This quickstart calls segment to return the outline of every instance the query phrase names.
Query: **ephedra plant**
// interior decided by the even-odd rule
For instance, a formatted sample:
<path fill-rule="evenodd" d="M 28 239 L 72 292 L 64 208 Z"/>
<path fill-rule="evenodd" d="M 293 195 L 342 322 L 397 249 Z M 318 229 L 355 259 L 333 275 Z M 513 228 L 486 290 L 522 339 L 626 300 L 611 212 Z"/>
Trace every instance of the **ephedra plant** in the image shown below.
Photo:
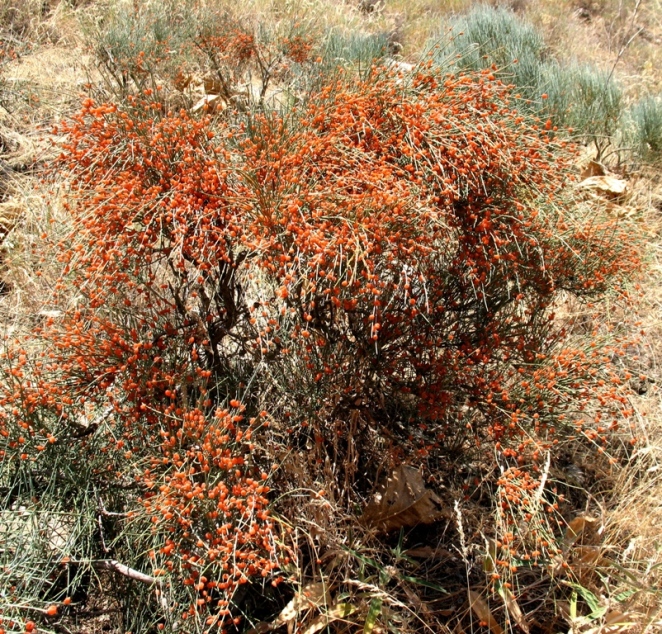
<path fill-rule="evenodd" d="M 76 564 L 94 566 L 94 560 L 114 558 L 153 576 L 159 591 L 140 594 L 140 608 L 125 611 L 143 624 L 190 631 L 241 628 L 246 587 L 266 595 L 281 582 L 295 547 L 285 527 L 297 519 L 280 499 L 293 485 L 286 465 L 306 452 L 310 481 L 328 481 L 333 500 L 350 513 L 373 486 L 379 465 L 413 461 L 438 474 L 446 463 L 486 454 L 502 466 L 507 487 L 503 509 L 518 513 L 509 473 L 536 486 L 544 457 L 558 446 L 588 440 L 601 448 L 627 411 L 620 378 L 606 362 L 614 352 L 584 341 L 579 346 L 554 313 L 569 297 L 580 301 L 623 292 L 621 283 L 638 264 L 626 226 L 572 200 L 573 148 L 550 137 L 551 123 L 537 126 L 520 114 L 511 92 L 488 71 L 451 74 L 422 67 L 407 76 L 376 68 L 362 79 L 339 71 L 286 115 L 260 110 L 213 118 L 165 110 L 149 90 L 120 104 L 85 101 L 79 114 L 59 130 L 67 139 L 57 166 L 69 175 L 68 205 L 73 231 L 49 251 L 63 266 L 52 299 L 62 312 L 25 337 L 5 340 L 1 406 L 2 476 L 7 508 L 29 492 L 34 505 L 46 492 L 48 467 L 72 451 L 96 466 L 85 477 L 104 502 L 106 533 L 87 537 L 95 546 Z M 74 559 L 65 545 L 45 562 L 38 602 L 61 605 L 71 589 L 53 559 Z M 12 615 L 17 624 L 26 617 L 17 600 Z"/>

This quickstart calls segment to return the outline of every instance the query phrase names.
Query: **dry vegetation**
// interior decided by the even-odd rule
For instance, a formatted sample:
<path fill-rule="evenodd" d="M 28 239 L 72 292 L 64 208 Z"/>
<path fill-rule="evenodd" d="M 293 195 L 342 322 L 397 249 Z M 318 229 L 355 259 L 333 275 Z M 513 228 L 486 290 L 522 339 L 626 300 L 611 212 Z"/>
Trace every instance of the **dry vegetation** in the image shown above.
<path fill-rule="evenodd" d="M 156 2 L 26 0 L 0 6 L 0 317 L 3 333 L 0 403 L 0 632 L 421 632 L 621 634 L 662 631 L 662 262 L 660 226 L 662 207 L 662 7 L 659 0 L 514 0 L 497 8 L 464 1 L 390 0 L 333 3 L 251 0 L 238 6 L 221 0 Z"/>

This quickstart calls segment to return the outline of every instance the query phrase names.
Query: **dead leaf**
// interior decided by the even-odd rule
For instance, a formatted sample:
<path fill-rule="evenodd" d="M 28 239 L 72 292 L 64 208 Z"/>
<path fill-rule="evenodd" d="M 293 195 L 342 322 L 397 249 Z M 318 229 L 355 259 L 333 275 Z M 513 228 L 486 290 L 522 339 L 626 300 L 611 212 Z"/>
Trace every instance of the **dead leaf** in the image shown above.
<path fill-rule="evenodd" d="M 348 603 L 340 603 L 335 605 L 324 614 L 318 616 L 309 624 L 303 632 L 303 634 L 315 634 L 329 625 L 332 621 L 336 620 L 345 619 L 356 611 L 356 607 Z"/>
<path fill-rule="evenodd" d="M 362 518 L 364 523 L 383 532 L 387 532 L 421 524 L 430 524 L 444 516 L 442 500 L 432 491 L 426 488 L 422 475 L 416 468 L 407 465 L 403 465 L 394 471 L 365 509 Z"/>
<path fill-rule="evenodd" d="M 313 608 L 318 608 L 328 603 L 329 595 L 329 585 L 319 582 L 306 585 L 301 591 L 297 592 L 290 602 L 286 605 L 276 619 L 270 623 L 261 623 L 251 630 L 248 634 L 262 634 L 276 629 L 284 625 L 290 626 L 297 618 L 301 611 Z"/>
<path fill-rule="evenodd" d="M 468 590 L 469 601 L 472 609 L 481 622 L 486 622 L 493 634 L 504 634 L 503 630 L 492 614 L 487 604 L 480 594 L 472 590 Z"/>
<path fill-rule="evenodd" d="M 203 78 L 203 82 L 204 90 L 207 95 L 221 95 L 223 87 L 221 82 L 218 78 L 208 75 Z"/>
<path fill-rule="evenodd" d="M 177 90 L 182 91 L 186 89 L 191 83 L 192 79 L 192 75 L 189 74 L 180 69 L 175 76 L 173 82 L 174 85 Z"/>
<path fill-rule="evenodd" d="M 584 189 L 597 190 L 612 199 L 621 198 L 626 194 L 628 186 L 626 181 L 617 178 L 609 175 L 604 175 L 600 176 L 592 176 L 583 180 L 578 184 L 578 188 Z"/>
<path fill-rule="evenodd" d="M 222 112 L 227 106 L 226 102 L 216 94 L 206 94 L 192 107 L 191 112 L 195 113 L 201 110 L 216 112 Z"/>
<path fill-rule="evenodd" d="M 631 618 L 630 616 L 614 610 L 608 613 L 605 617 L 605 625 L 612 625 L 622 623 L 627 620 Z"/>
<path fill-rule="evenodd" d="M 590 177 L 597 176 L 603 176 L 607 174 L 606 168 L 600 163 L 594 160 L 592 160 L 582 169 L 580 177 L 582 181 Z"/>
<path fill-rule="evenodd" d="M 564 541 L 565 548 L 566 550 L 573 546 L 577 541 L 581 537 L 586 533 L 593 530 L 597 522 L 597 519 L 584 516 L 579 516 L 569 522 L 565 532 Z"/>
<path fill-rule="evenodd" d="M 614 610 L 605 615 L 604 623 L 600 625 L 585 631 L 584 634 L 618 634 L 630 631 L 633 626 L 637 624 L 637 621 L 632 614 L 625 614 Z"/>
<path fill-rule="evenodd" d="M 298 613 L 305 609 L 313 607 L 318 607 L 327 603 L 328 586 L 322 582 L 317 582 L 306 585 L 303 589 L 296 593 L 294 597 L 285 607 L 275 621 L 282 624 L 295 619 Z"/>
<path fill-rule="evenodd" d="M 509 617 L 511 617 L 524 633 L 529 634 L 530 631 L 528 623 L 515 597 L 509 589 L 502 586 L 499 589 L 499 593 L 504 601 Z"/>
<path fill-rule="evenodd" d="M 5 234 L 13 228 L 25 210 L 24 205 L 18 203 L 10 200 L 11 201 L 0 203 L 0 232 Z"/>
<path fill-rule="evenodd" d="M 573 555 L 573 561 L 583 566 L 598 566 L 602 564 L 606 561 L 602 554 L 602 549 L 597 546 L 579 546 L 574 549 Z"/>

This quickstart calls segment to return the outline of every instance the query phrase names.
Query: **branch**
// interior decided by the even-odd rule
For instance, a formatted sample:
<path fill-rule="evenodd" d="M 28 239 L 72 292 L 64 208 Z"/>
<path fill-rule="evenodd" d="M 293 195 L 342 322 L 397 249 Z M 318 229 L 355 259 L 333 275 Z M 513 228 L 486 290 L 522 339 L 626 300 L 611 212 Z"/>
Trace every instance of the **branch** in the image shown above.
<path fill-rule="evenodd" d="M 102 560 L 94 562 L 93 566 L 116 572 L 129 578 L 138 581 L 149 584 L 161 584 L 160 580 L 156 578 L 131 568 L 115 560 Z"/>

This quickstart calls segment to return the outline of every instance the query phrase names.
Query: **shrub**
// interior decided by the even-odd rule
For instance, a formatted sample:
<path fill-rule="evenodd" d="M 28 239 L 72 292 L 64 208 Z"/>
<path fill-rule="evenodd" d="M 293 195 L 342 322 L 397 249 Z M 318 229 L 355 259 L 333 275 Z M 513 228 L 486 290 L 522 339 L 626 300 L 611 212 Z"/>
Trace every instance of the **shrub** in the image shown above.
<path fill-rule="evenodd" d="M 607 369 L 603 347 L 578 348 L 552 313 L 564 296 L 598 298 L 638 264 L 627 226 L 575 204 L 567 190 L 574 152 L 517 112 L 509 91 L 488 71 L 455 75 L 420 69 L 407 78 L 375 69 L 361 79 L 343 72 L 287 115 L 259 111 L 219 121 L 166 110 L 148 94 L 119 105 L 86 101 L 80 114 L 61 131 L 69 137 L 58 164 L 71 172 L 69 207 L 75 230 L 54 248 L 64 269 L 55 293 L 65 315 L 50 319 L 27 340 L 6 343 L 0 422 L 5 480 L 13 491 L 21 477 L 37 483 L 42 461 L 70 448 L 94 452 L 93 485 L 108 492 L 122 518 L 110 548 L 131 556 L 130 564 L 169 581 L 172 602 L 143 601 L 146 623 L 189 624 L 197 632 L 214 625 L 226 630 L 241 617 L 240 586 L 281 581 L 290 546 L 273 514 L 270 488 L 292 486 L 274 466 L 298 447 L 306 447 L 314 480 L 333 461 L 336 493 L 351 508 L 372 485 L 387 444 L 393 460 L 417 458 L 431 469 L 453 455 L 494 452 L 500 463 L 537 473 L 544 452 L 583 436 L 603 447 L 608 436 L 599 418 L 612 420 L 625 406 L 618 377 Z M 80 297 L 74 305 L 64 300 L 72 287 Z"/>
<path fill-rule="evenodd" d="M 197 87 L 194 77 L 204 80 L 205 92 L 221 96 L 225 102 L 232 102 L 235 107 L 243 100 L 258 106 L 277 77 L 281 87 L 308 79 L 298 77 L 317 44 L 313 26 L 307 22 L 297 21 L 286 13 L 274 18 L 267 26 L 262 22 L 254 23 L 225 6 L 210 8 L 192 0 L 184 4 L 171 2 L 133 6 L 121 5 L 106 14 L 100 24 L 88 29 L 88 39 L 104 81 L 101 93 L 120 102 L 151 89 L 154 97 L 169 107 L 185 105 L 191 107 L 192 88 Z"/>
<path fill-rule="evenodd" d="M 148 88 L 156 89 L 157 80 L 174 75 L 177 69 L 186 58 L 196 34 L 196 22 L 193 2 L 186 2 L 182 8 L 181 3 L 165 2 L 164 3 L 127 6 L 121 5 L 114 7 L 105 14 L 99 24 L 88 25 L 88 39 L 98 62 L 98 67 L 107 86 L 121 99 L 136 90 L 141 91 Z"/>

